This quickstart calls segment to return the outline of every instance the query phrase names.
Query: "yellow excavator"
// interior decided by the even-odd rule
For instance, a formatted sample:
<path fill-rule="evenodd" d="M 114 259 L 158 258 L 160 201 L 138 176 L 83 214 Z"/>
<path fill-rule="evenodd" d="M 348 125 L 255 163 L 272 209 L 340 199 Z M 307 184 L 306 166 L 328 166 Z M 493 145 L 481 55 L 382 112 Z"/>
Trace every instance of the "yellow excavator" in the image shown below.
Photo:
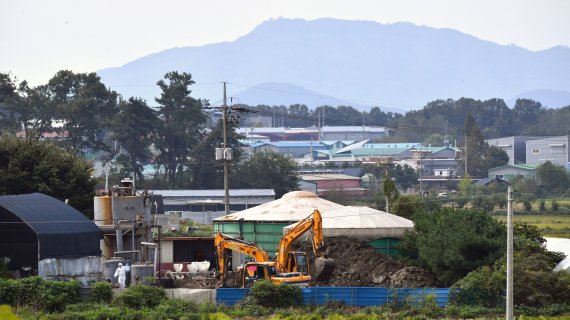
<path fill-rule="evenodd" d="M 215 242 L 218 260 L 218 271 L 224 286 L 227 272 L 227 265 L 226 250 L 231 250 L 245 254 L 256 260 L 246 264 L 243 269 L 242 283 L 242 287 L 250 287 L 256 280 L 265 279 L 277 284 L 283 283 L 294 284 L 305 286 L 309 284 L 311 278 L 308 274 L 304 275 L 298 272 L 292 273 L 278 273 L 276 267 L 275 261 L 270 261 L 266 252 L 262 249 L 253 243 L 219 233 L 216 233 Z"/>
<path fill-rule="evenodd" d="M 269 261 L 269 257 L 265 251 L 253 243 L 242 240 L 218 233 L 215 239 L 215 245 L 217 249 L 219 270 L 223 280 L 224 278 L 226 269 L 225 264 L 225 255 L 224 251 L 228 249 L 247 254 L 256 261 L 247 263 L 244 268 L 242 286 L 248 287 L 258 279 L 269 279 L 274 283 L 286 283 L 307 286 L 312 279 L 310 275 L 309 265 L 306 252 L 292 251 L 292 246 L 293 242 L 303 235 L 306 231 L 310 230 L 312 234 L 312 240 L 313 250 L 315 255 L 323 243 L 322 224 L 322 218 L 320 212 L 316 210 L 306 218 L 300 221 L 284 234 L 280 241 L 278 249 L 277 257 L 275 261 Z M 330 259 L 316 258 L 315 265 L 316 263 L 318 273 L 329 272 L 330 269 L 334 268 L 334 264 Z"/>

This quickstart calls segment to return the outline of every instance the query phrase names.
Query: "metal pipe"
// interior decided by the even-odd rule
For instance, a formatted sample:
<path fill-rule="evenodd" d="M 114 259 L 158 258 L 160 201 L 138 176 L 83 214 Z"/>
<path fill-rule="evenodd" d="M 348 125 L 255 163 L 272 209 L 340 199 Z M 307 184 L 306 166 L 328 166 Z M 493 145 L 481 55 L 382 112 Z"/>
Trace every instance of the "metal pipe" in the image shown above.
<path fill-rule="evenodd" d="M 153 267 L 154 267 L 153 274 L 156 275 L 158 268 L 158 244 L 154 243 L 145 242 L 141 242 L 141 246 L 152 246 L 154 250 L 154 260 Z"/>
<path fill-rule="evenodd" d="M 136 221 L 132 220 L 132 224 L 131 235 L 132 239 L 131 240 L 131 250 L 135 250 L 135 222 Z M 131 258 L 134 263 L 136 257 L 135 255 L 135 258 L 131 257 Z"/>
<path fill-rule="evenodd" d="M 119 252 L 123 251 L 123 243 L 122 230 L 119 228 L 117 228 L 116 231 L 116 237 L 117 251 Z"/>

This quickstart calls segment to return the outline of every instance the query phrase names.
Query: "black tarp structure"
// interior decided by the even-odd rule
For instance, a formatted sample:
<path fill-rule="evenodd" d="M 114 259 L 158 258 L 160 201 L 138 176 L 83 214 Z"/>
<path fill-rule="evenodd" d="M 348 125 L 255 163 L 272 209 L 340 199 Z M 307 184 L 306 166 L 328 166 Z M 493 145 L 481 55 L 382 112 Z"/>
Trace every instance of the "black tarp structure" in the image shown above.
<path fill-rule="evenodd" d="M 37 270 L 39 261 L 48 258 L 75 258 L 89 256 L 101 256 L 100 243 L 103 234 L 97 226 L 80 212 L 72 207 L 54 198 L 41 193 L 32 194 L 0 196 L 0 257 L 10 257 L 9 268 L 13 270 L 23 267 L 30 267 Z"/>

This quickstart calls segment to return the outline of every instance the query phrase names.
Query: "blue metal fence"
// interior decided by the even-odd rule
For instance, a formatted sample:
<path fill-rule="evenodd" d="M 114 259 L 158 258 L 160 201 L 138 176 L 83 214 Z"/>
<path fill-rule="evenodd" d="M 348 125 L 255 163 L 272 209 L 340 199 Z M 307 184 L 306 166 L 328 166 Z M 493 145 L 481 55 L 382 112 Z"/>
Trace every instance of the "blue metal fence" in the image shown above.
<path fill-rule="evenodd" d="M 231 306 L 242 300 L 249 292 L 249 288 L 217 288 L 216 291 L 216 303 Z"/>
<path fill-rule="evenodd" d="M 301 289 L 304 304 L 320 305 L 332 302 L 341 302 L 347 305 L 356 306 L 381 306 L 388 303 L 395 304 L 409 304 L 420 305 L 424 303 L 428 295 L 434 295 L 437 305 L 443 307 L 449 303 L 452 293 L 449 288 L 389 288 L 367 287 L 310 287 Z M 218 288 L 216 292 L 216 301 L 218 304 L 233 305 L 245 297 L 248 293 L 250 289 L 240 288 Z"/>

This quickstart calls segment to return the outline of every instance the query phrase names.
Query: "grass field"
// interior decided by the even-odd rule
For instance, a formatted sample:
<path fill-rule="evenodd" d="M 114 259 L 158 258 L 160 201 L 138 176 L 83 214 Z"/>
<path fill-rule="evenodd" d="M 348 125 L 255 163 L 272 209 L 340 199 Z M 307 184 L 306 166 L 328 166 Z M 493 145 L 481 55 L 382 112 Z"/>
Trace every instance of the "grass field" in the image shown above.
<path fill-rule="evenodd" d="M 533 225 L 537 226 L 541 232 L 545 237 L 553 237 L 570 238 L 570 216 L 568 215 L 518 215 L 514 214 L 514 222 L 524 222 Z M 505 223 L 507 218 L 506 215 L 496 216 L 496 219 Z"/>

